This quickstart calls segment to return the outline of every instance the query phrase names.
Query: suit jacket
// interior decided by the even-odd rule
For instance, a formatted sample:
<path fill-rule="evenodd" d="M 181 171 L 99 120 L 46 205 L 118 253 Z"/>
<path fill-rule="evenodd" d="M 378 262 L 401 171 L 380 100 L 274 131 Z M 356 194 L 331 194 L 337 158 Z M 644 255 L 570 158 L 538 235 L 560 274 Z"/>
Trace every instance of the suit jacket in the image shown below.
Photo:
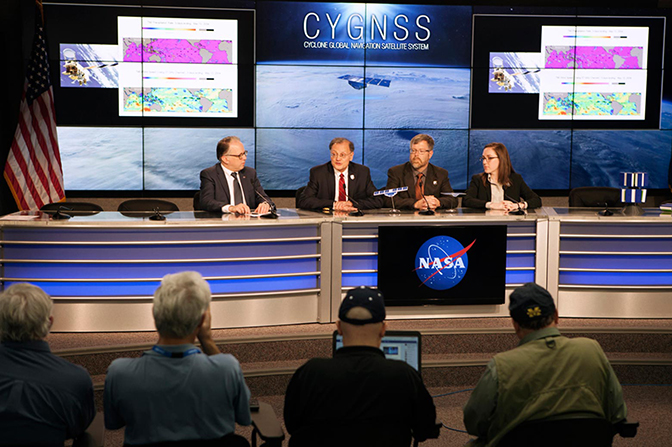
<path fill-rule="evenodd" d="M 393 167 L 388 170 L 388 180 L 385 189 L 389 189 L 408 186 L 409 190 L 397 193 L 394 199 L 394 206 L 400 209 L 414 209 L 415 197 L 415 179 L 411 162 L 407 162 Z M 458 203 L 457 198 L 449 196 L 442 196 L 441 192 L 453 192 L 448 176 L 448 171 L 435 165 L 429 164 L 426 171 L 424 191 L 424 195 L 432 195 L 439 199 L 440 203 L 440 208 L 456 208 Z M 385 197 L 385 206 L 392 207 L 392 199 Z"/>
<path fill-rule="evenodd" d="M 330 161 L 328 163 L 311 168 L 309 181 L 297 204 L 297 208 L 308 209 L 331 208 L 334 202 L 335 190 L 334 169 Z M 361 209 L 369 209 L 380 208 L 383 203 L 379 197 L 373 197 L 376 188 L 371 179 L 369 167 L 350 162 L 348 169 L 348 177 L 346 181 L 346 191 L 350 199 L 354 199 L 353 205 Z"/>
<path fill-rule="evenodd" d="M 203 210 L 216 213 L 221 213 L 222 207 L 231 203 L 231 197 L 232 193 L 229 189 L 225 175 L 220 163 L 218 163 L 213 166 L 205 169 L 200 173 L 200 205 Z M 272 206 L 273 203 L 263 189 L 257 177 L 256 172 L 253 168 L 245 167 L 239 173 L 239 177 L 242 187 L 245 200 L 250 209 L 254 210 L 260 203 L 264 202 L 257 193 L 261 194 Z"/>
<path fill-rule="evenodd" d="M 520 174 L 513 172 L 510 177 L 511 187 L 504 187 L 505 200 L 520 201 L 524 200 L 528 205 L 528 209 L 538 208 L 542 205 L 540 197 L 526 184 Z M 470 185 L 466 191 L 462 201 L 462 206 L 473 208 L 485 208 L 487 202 L 491 201 L 491 189 L 490 184 L 483 185 L 481 174 L 477 174 L 472 177 Z"/>

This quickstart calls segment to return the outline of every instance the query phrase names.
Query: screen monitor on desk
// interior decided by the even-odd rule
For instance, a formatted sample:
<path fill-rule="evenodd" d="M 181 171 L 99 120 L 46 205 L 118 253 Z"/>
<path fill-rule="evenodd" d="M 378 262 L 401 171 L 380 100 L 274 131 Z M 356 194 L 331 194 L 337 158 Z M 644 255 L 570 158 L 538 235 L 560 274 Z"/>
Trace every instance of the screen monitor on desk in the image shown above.
<path fill-rule="evenodd" d="M 386 358 L 389 359 L 404 361 L 419 372 L 421 372 L 421 334 L 417 331 L 386 331 L 385 335 L 382 339 L 380 348 L 384 353 Z M 332 349 L 334 353 L 343 346 L 343 337 L 334 330 L 332 338 Z"/>
<path fill-rule="evenodd" d="M 438 226 L 380 226 L 378 241 L 378 288 L 383 292 L 387 306 L 436 304 L 440 305 L 503 304 L 505 296 L 506 256 L 506 225 L 501 225 L 452 227 Z"/>

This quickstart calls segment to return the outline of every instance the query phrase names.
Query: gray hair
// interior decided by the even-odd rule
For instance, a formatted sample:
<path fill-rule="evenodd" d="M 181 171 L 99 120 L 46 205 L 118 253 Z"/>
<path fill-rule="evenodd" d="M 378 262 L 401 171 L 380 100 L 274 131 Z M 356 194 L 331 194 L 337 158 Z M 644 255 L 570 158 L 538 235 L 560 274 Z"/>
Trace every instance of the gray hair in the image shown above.
<path fill-rule="evenodd" d="M 49 318 L 51 314 L 53 303 L 50 297 L 40 288 L 34 285 L 26 283 L 16 283 L 7 288 L 0 296 L 0 341 L 24 342 L 34 340 L 43 340 L 49 332 L 51 326 Z"/>
<path fill-rule="evenodd" d="M 211 293 L 209 285 L 198 272 L 189 271 L 173 274 L 169 274 L 163 277 L 161 284 L 154 294 L 153 305 L 153 314 L 157 331 L 164 336 L 183 338 L 191 334 L 201 322 L 201 318 L 210 304 L 211 298 Z"/>

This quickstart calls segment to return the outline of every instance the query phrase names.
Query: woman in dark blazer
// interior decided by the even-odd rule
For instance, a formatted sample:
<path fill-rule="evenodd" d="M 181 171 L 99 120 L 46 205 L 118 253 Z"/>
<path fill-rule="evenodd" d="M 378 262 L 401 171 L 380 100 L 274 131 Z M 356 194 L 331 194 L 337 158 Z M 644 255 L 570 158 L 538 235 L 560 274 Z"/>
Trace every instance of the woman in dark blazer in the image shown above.
<path fill-rule="evenodd" d="M 503 143 L 491 143 L 485 146 L 481 159 L 483 165 L 484 173 L 474 175 L 462 201 L 462 206 L 473 208 L 490 209 L 508 211 L 537 208 L 541 206 L 541 198 L 530 189 L 521 176 L 513 170 L 508 151 Z"/>

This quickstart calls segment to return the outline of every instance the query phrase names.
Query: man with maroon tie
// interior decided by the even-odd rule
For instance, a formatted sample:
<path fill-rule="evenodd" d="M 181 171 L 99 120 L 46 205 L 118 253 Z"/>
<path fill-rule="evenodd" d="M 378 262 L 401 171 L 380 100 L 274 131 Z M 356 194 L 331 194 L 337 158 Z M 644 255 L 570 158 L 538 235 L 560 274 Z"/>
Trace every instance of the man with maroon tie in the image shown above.
<path fill-rule="evenodd" d="M 434 139 L 428 134 L 419 134 L 411 139 L 409 161 L 403 164 L 392 167 L 388 171 L 388 181 L 385 189 L 397 188 L 407 186 L 409 190 L 400 192 L 394 197 L 395 205 L 401 209 L 410 209 L 421 210 L 441 208 L 457 208 L 457 198 L 450 196 L 442 196 L 441 193 L 453 191 L 449 181 L 447 170 L 434 165 L 429 162 L 433 155 Z M 385 206 L 391 206 L 391 199 L 384 199 L 389 203 Z"/>
<path fill-rule="evenodd" d="M 354 143 L 344 138 L 334 138 L 329 145 L 331 161 L 322 165 L 311 168 L 309 182 L 302 194 L 297 201 L 297 207 L 304 209 L 315 209 L 326 208 L 343 211 L 354 211 L 358 209 L 366 209 L 381 208 L 382 200 L 372 195 L 377 190 L 372 181 L 369 168 L 352 162 L 354 154 Z"/>

